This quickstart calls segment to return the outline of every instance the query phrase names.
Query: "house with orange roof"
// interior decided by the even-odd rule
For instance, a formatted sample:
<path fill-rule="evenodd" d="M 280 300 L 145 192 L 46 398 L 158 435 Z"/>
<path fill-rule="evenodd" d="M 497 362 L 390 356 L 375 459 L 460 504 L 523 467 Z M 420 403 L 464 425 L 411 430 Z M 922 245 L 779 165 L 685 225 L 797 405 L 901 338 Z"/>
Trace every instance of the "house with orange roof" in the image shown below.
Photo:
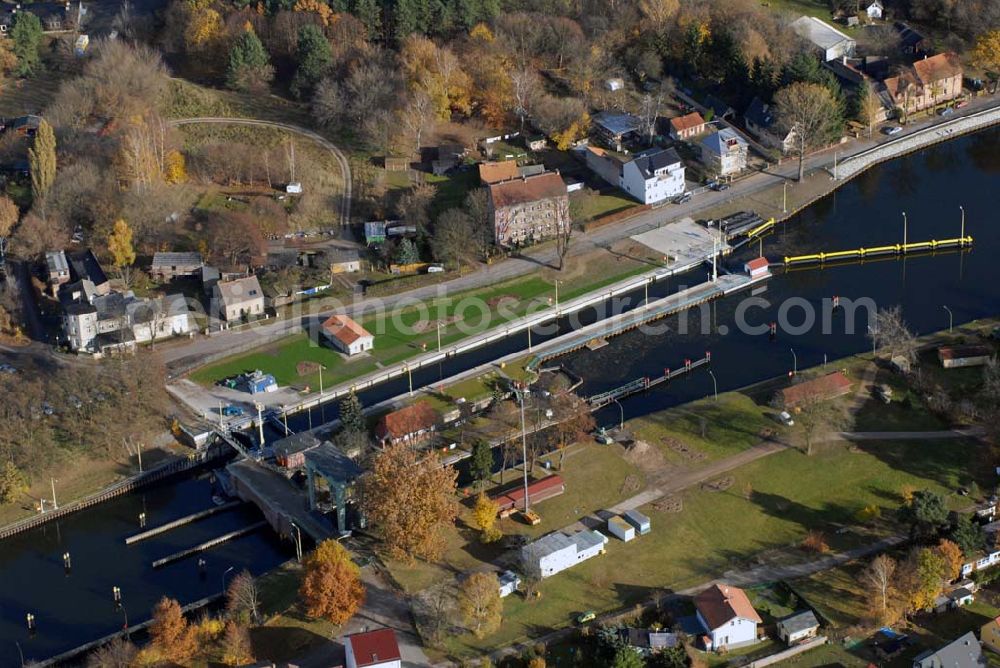
<path fill-rule="evenodd" d="M 432 436 L 440 417 L 427 401 L 420 401 L 411 405 L 387 414 L 380 419 L 376 427 L 375 434 L 378 441 L 384 445 L 395 445 L 401 443 L 416 445 L 426 441 Z"/>
<path fill-rule="evenodd" d="M 744 591 L 739 588 L 724 584 L 716 584 L 704 590 L 695 596 L 693 601 L 696 609 L 696 615 L 706 634 L 701 638 L 706 650 L 713 651 L 737 648 L 758 642 L 757 625 L 762 624 L 762 619 L 753 607 Z"/>
<path fill-rule="evenodd" d="M 568 230 L 570 223 L 568 189 L 559 172 L 546 172 L 541 174 L 522 177 L 490 185 L 488 189 L 488 211 L 493 224 L 496 244 L 503 246 L 522 245 L 553 237 Z"/>
<path fill-rule="evenodd" d="M 670 137 L 676 141 L 686 141 L 705 132 L 706 121 L 697 110 L 682 116 L 676 117 L 670 119 Z"/>
<path fill-rule="evenodd" d="M 886 78 L 883 83 L 883 89 L 895 108 L 902 110 L 906 115 L 933 107 L 961 96 L 962 88 L 963 67 L 958 56 L 950 51 L 916 61 L 912 66 L 904 69 L 895 76 Z"/>
<path fill-rule="evenodd" d="M 521 175 L 518 168 L 517 162 L 513 160 L 507 160 L 496 162 L 483 162 L 478 165 L 480 180 L 483 185 L 489 185 L 517 178 Z"/>
<path fill-rule="evenodd" d="M 322 323 L 321 330 L 335 348 L 348 355 L 353 355 L 373 349 L 373 336 L 359 324 L 351 318 L 345 315 L 332 315 Z"/>

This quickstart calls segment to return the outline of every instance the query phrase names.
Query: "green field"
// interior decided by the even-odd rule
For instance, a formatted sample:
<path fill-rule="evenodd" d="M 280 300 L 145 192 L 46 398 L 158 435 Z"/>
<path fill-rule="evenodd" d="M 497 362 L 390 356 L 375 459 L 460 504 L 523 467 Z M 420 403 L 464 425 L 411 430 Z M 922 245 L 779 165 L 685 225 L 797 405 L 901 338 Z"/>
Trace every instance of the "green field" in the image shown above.
<path fill-rule="evenodd" d="M 790 449 L 735 470 L 730 488 L 720 492 L 692 488 L 683 494 L 684 509 L 678 513 L 662 512 L 651 506 L 640 509 L 651 517 L 652 533 L 627 544 L 612 539 L 606 556 L 593 559 L 543 582 L 541 599 L 531 602 L 512 597 L 505 600 L 505 621 L 500 631 L 480 642 L 469 636 L 454 638 L 448 648 L 457 654 L 468 655 L 538 634 L 543 629 L 567 625 L 580 610 L 611 610 L 646 600 L 656 592 L 684 588 L 717 576 L 730 569 L 749 566 L 753 555 L 772 550 L 792 548 L 811 530 L 822 530 L 834 551 L 873 541 L 875 535 L 835 534 L 837 527 L 852 524 L 852 516 L 862 505 L 878 504 L 886 517 L 899 505 L 904 484 L 950 492 L 982 456 L 980 445 L 971 441 L 868 442 L 854 451 L 843 445 L 829 446 L 809 457 Z M 572 464 L 602 468 L 606 464 L 583 458 Z M 749 501 L 743 491 L 748 483 L 754 491 Z M 801 558 L 796 547 L 787 558 Z M 896 530 L 887 524 L 881 531 Z"/>

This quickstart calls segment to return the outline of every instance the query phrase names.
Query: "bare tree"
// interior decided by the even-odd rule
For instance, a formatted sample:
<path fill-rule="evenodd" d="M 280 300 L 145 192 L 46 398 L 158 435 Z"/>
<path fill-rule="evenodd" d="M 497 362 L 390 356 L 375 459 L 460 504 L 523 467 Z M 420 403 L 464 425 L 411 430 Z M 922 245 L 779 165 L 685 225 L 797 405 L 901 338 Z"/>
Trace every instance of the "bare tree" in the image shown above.
<path fill-rule="evenodd" d="M 869 327 L 868 336 L 875 347 L 883 349 L 888 355 L 890 359 L 900 355 L 912 363 L 916 357 L 916 338 L 908 328 L 902 314 L 901 306 L 896 305 L 888 308 L 879 309 L 876 315 L 874 324 Z"/>
<path fill-rule="evenodd" d="M 847 418 L 844 411 L 836 402 L 829 399 L 817 389 L 808 389 L 804 387 L 793 406 L 785 404 L 783 393 L 777 393 L 772 403 L 777 408 L 795 412 L 795 421 L 803 440 L 805 455 L 811 455 L 816 436 L 823 431 L 838 431 L 844 428 L 847 422 Z"/>
<path fill-rule="evenodd" d="M 523 132 L 526 118 L 531 115 L 532 101 L 536 99 L 540 84 L 538 76 L 534 68 L 526 65 L 525 66 L 513 69 L 508 72 L 514 104 L 514 113 L 519 117 L 521 133 Z"/>
<path fill-rule="evenodd" d="M 232 579 L 226 593 L 226 607 L 229 614 L 237 616 L 246 616 L 251 623 L 257 623 L 259 616 L 259 594 L 255 580 L 248 570 L 244 570 Z"/>
<path fill-rule="evenodd" d="M 842 123 L 842 113 L 839 102 L 831 93 L 829 89 L 819 84 L 802 82 L 796 82 L 778 91 L 774 98 L 779 127 L 786 132 L 794 131 L 799 163 L 798 180 L 802 181 L 804 174 L 804 157 L 806 152 L 830 142 L 840 130 Z"/>
<path fill-rule="evenodd" d="M 399 109 L 399 118 L 408 135 L 414 138 L 414 152 L 418 152 L 421 146 L 424 133 L 433 127 L 436 114 L 432 98 L 423 89 L 417 89 L 411 96 L 408 104 Z"/>
<path fill-rule="evenodd" d="M 883 553 L 874 558 L 870 564 L 862 571 L 860 576 L 862 583 L 872 588 L 878 596 L 880 605 L 880 613 L 884 622 L 888 611 L 890 594 L 897 565 L 895 560 L 887 554 Z"/>

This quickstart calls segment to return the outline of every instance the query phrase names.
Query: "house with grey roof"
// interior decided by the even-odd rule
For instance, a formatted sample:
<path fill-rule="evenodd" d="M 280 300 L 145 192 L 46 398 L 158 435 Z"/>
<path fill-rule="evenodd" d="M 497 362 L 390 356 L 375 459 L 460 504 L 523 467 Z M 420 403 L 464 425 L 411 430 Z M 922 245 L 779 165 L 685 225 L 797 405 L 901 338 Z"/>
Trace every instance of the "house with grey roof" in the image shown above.
<path fill-rule="evenodd" d="M 160 280 L 168 280 L 182 276 L 199 276 L 204 263 L 201 253 L 196 252 L 156 252 L 153 257 L 150 270 L 151 276 Z"/>
<path fill-rule="evenodd" d="M 54 297 L 60 286 L 70 281 L 70 271 L 68 262 L 64 250 L 46 252 L 47 282 Z"/>
<path fill-rule="evenodd" d="M 556 532 L 543 537 L 523 547 L 521 554 L 522 562 L 526 569 L 541 578 L 549 577 L 593 557 L 604 553 L 608 538 L 596 530 L 583 530 L 573 534 Z"/>
<path fill-rule="evenodd" d="M 251 275 L 247 277 L 228 281 L 218 281 L 213 288 L 213 301 L 219 316 L 225 321 L 237 321 L 244 317 L 252 317 L 262 315 L 264 311 L 264 294 L 256 276 Z"/>
<path fill-rule="evenodd" d="M 981 645 L 973 631 L 969 632 L 941 648 L 937 650 L 929 650 L 915 657 L 912 668 L 982 668 L 987 665 L 987 661 L 983 654 Z"/>
<path fill-rule="evenodd" d="M 723 128 L 719 132 L 713 133 L 702 139 L 700 145 L 702 160 L 709 171 L 720 177 L 729 177 L 737 175 L 746 169 L 748 157 L 748 143 L 740 135 L 730 128 Z"/>
<path fill-rule="evenodd" d="M 816 17 L 803 16 L 791 23 L 791 27 L 794 32 L 812 45 L 819 53 L 824 61 L 828 61 L 853 56 L 855 51 L 856 41 L 837 29 Z"/>
<path fill-rule="evenodd" d="M 602 111 L 592 117 L 591 130 L 595 137 L 605 145 L 616 151 L 621 151 L 625 144 L 637 138 L 642 125 L 641 120 L 635 116 L 624 112 L 610 111 Z"/>
<path fill-rule="evenodd" d="M 608 183 L 625 191 L 643 204 L 655 204 L 685 193 L 685 166 L 674 149 L 651 148 L 628 157 L 596 147 L 587 147 L 584 155 L 588 167 Z"/>
<path fill-rule="evenodd" d="M 759 97 L 755 97 L 744 114 L 744 123 L 747 131 L 763 144 L 778 149 L 783 153 L 789 153 L 794 149 L 795 137 L 794 129 L 786 130 L 780 130 L 773 107 L 765 102 Z"/>

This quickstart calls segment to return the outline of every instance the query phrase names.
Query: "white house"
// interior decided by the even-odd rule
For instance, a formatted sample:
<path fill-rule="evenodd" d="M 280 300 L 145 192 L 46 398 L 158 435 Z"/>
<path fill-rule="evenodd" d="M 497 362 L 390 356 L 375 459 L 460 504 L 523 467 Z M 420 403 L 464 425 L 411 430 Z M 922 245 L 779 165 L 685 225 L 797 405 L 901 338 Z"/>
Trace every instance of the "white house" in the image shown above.
<path fill-rule="evenodd" d="M 321 328 L 324 334 L 338 350 L 348 355 L 353 355 L 373 348 L 373 336 L 359 324 L 351 318 L 345 315 L 333 315 L 321 324 Z"/>
<path fill-rule="evenodd" d="M 880 0 L 874 0 L 866 7 L 865 11 L 869 19 L 875 20 L 879 20 L 883 18 L 884 8 Z"/>
<path fill-rule="evenodd" d="M 735 176 L 747 168 L 748 144 L 740 135 L 730 128 L 723 128 L 719 132 L 713 133 L 704 138 L 700 143 L 702 159 L 708 169 L 721 177 Z"/>
<path fill-rule="evenodd" d="M 812 44 L 820 53 L 824 61 L 838 60 L 846 56 L 854 56 L 856 41 L 832 26 L 817 18 L 809 16 L 803 16 L 791 23 L 792 30 L 801 37 Z"/>
<path fill-rule="evenodd" d="M 498 575 L 499 590 L 499 594 L 501 598 L 508 596 L 516 592 L 521 583 L 521 579 L 515 572 L 508 570 Z"/>
<path fill-rule="evenodd" d="M 192 329 L 192 320 L 186 298 L 181 294 L 174 294 L 159 299 L 138 301 L 127 305 L 126 309 L 136 342 L 140 343 L 189 333 Z"/>
<path fill-rule="evenodd" d="M 714 585 L 694 597 L 697 618 L 707 634 L 702 639 L 706 650 L 713 651 L 736 648 L 757 642 L 757 625 L 763 622 L 742 589 L 727 585 Z"/>
<path fill-rule="evenodd" d="M 961 577 L 966 578 L 976 571 L 992 567 L 1000 563 L 1000 551 L 991 551 L 975 560 L 963 564 L 961 571 Z"/>
<path fill-rule="evenodd" d="M 401 668 L 401 656 L 395 633 L 392 629 L 385 628 L 351 635 L 345 638 L 346 664 L 347 668 Z"/>
<path fill-rule="evenodd" d="M 220 281 L 215 284 L 213 290 L 214 299 L 219 314 L 224 320 L 234 321 L 246 316 L 254 316 L 264 314 L 264 296 L 256 275 L 229 281 Z"/>
<path fill-rule="evenodd" d="M 550 534 L 522 548 L 522 561 L 528 569 L 533 571 L 540 577 L 545 578 L 567 569 L 583 561 L 603 553 L 608 539 L 598 531 L 584 530 L 571 535 L 560 532 Z"/>
<path fill-rule="evenodd" d="M 585 157 L 588 167 L 609 184 L 620 188 L 644 204 L 654 204 L 682 194 L 685 190 L 685 167 L 674 149 L 652 148 L 636 154 L 630 159 L 625 159 L 598 147 L 587 147 Z"/>
<path fill-rule="evenodd" d="M 635 538 L 635 528 L 621 516 L 613 516 L 607 520 L 607 525 L 609 532 L 620 539 L 624 542 L 629 542 Z"/>
<path fill-rule="evenodd" d="M 816 636 L 818 632 L 819 624 L 814 614 L 811 610 L 805 610 L 791 615 L 777 622 L 777 631 L 779 636 L 786 644 L 791 645 Z"/>

